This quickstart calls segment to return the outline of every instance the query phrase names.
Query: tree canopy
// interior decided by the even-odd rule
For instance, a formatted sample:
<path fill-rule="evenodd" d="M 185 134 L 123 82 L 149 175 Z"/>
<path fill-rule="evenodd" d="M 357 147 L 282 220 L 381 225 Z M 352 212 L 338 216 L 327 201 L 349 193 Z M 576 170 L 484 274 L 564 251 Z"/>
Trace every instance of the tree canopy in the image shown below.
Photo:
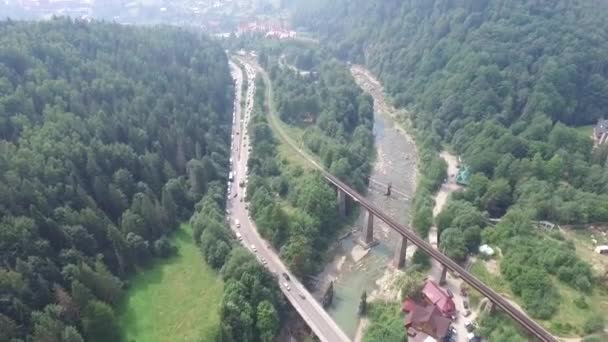
<path fill-rule="evenodd" d="M 222 179 L 228 164 L 228 155 L 232 84 L 225 54 L 219 45 L 204 37 L 175 28 L 137 28 L 112 24 L 56 19 L 37 23 L 0 21 L 0 323 L 0 339 L 94 341 L 116 340 L 118 331 L 112 307 L 120 298 L 126 276 L 155 257 L 171 255 L 172 248 L 164 237 L 190 216 L 194 205 L 206 192 L 208 183 Z"/>

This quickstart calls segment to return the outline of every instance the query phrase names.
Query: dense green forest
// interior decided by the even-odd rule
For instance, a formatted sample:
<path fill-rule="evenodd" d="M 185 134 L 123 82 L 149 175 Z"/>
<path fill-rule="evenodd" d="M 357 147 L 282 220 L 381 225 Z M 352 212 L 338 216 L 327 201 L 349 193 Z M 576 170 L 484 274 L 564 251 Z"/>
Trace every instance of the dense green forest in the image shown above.
<path fill-rule="evenodd" d="M 290 44 L 285 47 L 280 56 L 276 55 L 277 51 L 267 49 L 262 50 L 260 58 L 263 65 L 267 68 L 274 87 L 275 103 L 281 120 L 290 125 L 305 129 L 303 139 L 305 146 L 320 158 L 327 169 L 333 174 L 361 191 L 367 189 L 367 178 L 371 170 L 370 159 L 374 156 L 373 119 L 373 99 L 359 88 L 345 66 L 334 60 L 322 50 L 304 45 Z"/>
<path fill-rule="evenodd" d="M 603 195 L 608 191 L 608 176 L 605 165 L 608 151 L 605 147 L 591 152 L 591 139 L 562 124 L 593 124 L 608 106 L 608 67 L 603 57 L 608 54 L 608 44 L 600 44 L 603 30 L 608 26 L 603 19 L 608 10 L 605 2 L 583 1 L 432 1 L 412 0 L 405 1 L 331 1 L 313 15 L 305 9 L 295 14 L 302 22 L 316 28 L 338 55 L 368 65 L 378 74 L 397 105 L 414 107 L 412 122 L 436 144 L 447 142 L 455 148 L 474 172 L 479 172 L 495 181 L 508 181 L 507 196 L 499 201 L 486 200 L 485 207 L 492 216 L 501 216 L 512 203 L 536 202 L 534 217 L 568 223 L 608 221 L 608 202 Z M 527 191 L 534 178 L 535 190 L 543 189 L 547 191 Z"/>
<path fill-rule="evenodd" d="M 57 341 L 116 341 L 120 337 L 112 307 L 119 299 L 128 282 L 128 275 L 157 257 L 165 257 L 174 251 L 165 236 L 191 215 L 195 204 L 206 194 L 211 181 L 223 181 L 227 172 L 232 85 L 225 54 L 219 45 L 206 38 L 174 28 L 139 28 L 100 23 L 88 23 L 61 19 L 38 23 L 4 21 L 0 23 L 0 340 Z"/>
<path fill-rule="evenodd" d="M 336 220 L 337 204 L 334 192 L 318 173 L 305 174 L 304 170 L 300 167 L 292 165 L 278 157 L 278 144 L 265 115 L 268 108 L 265 101 L 266 89 L 263 79 L 258 79 L 256 87 L 255 101 L 249 128 L 253 148 L 248 163 L 250 175 L 247 191 L 247 195 L 251 202 L 250 213 L 255 220 L 261 234 L 280 250 L 281 257 L 294 274 L 301 276 L 312 274 L 316 271 L 322 259 L 322 253 L 329 244 L 339 225 Z"/>
<path fill-rule="evenodd" d="M 473 175 L 466 191 L 456 194 L 437 220 L 441 233 L 441 249 L 460 262 L 484 240 L 502 249 L 501 272 L 530 314 L 535 318 L 551 319 L 559 308 L 561 286 L 565 285 L 586 295 L 596 291 L 606 291 L 606 280 L 592 273 L 590 265 L 578 258 L 573 244 L 556 232 L 548 234 L 538 230 L 531 220 L 547 220 L 562 224 L 579 224 L 608 221 L 608 146 L 593 148 L 592 138 L 571 126 L 594 124 L 608 109 L 608 43 L 606 38 L 608 5 L 606 1 L 564 0 L 551 1 L 461 0 L 357 0 L 319 1 L 296 1 L 294 17 L 296 24 L 316 33 L 324 44 L 342 59 L 367 65 L 377 74 L 396 105 L 409 108 L 419 145 L 438 150 L 447 145 L 461 156 Z M 432 223 L 430 197 L 417 194 L 412 224 L 423 234 Z M 572 326 L 559 333 L 588 333 L 587 329 Z M 503 218 L 502 223 L 488 228 L 487 217 Z M 434 187 L 423 187 L 424 193 Z"/>
<path fill-rule="evenodd" d="M 322 263 L 324 254 L 341 225 L 337 217 L 337 204 L 335 192 L 318 172 L 309 172 L 300 165 L 289 161 L 284 155 L 278 152 L 279 142 L 273 133 L 266 114 L 272 109 L 266 101 L 266 88 L 264 82 L 258 80 L 255 102 L 249 129 L 253 148 L 248 164 L 250 175 L 247 194 L 251 201 L 250 212 L 255 219 L 261 234 L 280 250 L 281 257 L 296 275 L 303 276 L 314 274 Z M 279 57 L 284 50 L 282 46 L 278 51 L 266 50 L 260 54 L 261 63 L 270 69 L 269 73 L 273 88 L 273 97 L 279 117 L 292 125 L 306 129 L 304 136 L 316 133 L 316 142 L 323 145 L 324 150 L 334 149 L 344 150 L 345 155 L 354 159 L 338 159 L 335 151 L 329 152 L 327 158 L 323 158 L 326 167 L 335 170 L 342 162 L 357 166 L 357 171 L 350 167 L 339 175 L 352 184 L 364 184 L 369 171 L 369 159 L 373 150 L 371 99 L 364 98 L 344 66 L 337 63 L 329 63 L 322 66 L 316 65 L 305 77 L 288 67 L 291 59 L 288 55 L 279 66 Z M 360 99 L 361 103 L 365 103 L 369 111 L 365 110 L 363 106 L 350 108 L 352 123 L 337 118 L 340 106 L 347 106 L 352 99 Z M 325 92 L 326 99 L 321 97 L 320 92 Z M 329 127 L 336 128 L 331 135 Z M 319 92 L 313 88 L 315 84 Z"/>

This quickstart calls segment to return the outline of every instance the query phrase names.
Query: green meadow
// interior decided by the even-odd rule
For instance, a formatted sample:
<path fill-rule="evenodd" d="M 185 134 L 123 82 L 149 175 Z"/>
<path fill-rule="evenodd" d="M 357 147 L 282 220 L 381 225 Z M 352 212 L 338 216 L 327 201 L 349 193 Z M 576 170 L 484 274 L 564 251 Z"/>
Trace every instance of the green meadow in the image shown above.
<path fill-rule="evenodd" d="M 119 315 L 125 341 L 132 342 L 198 341 L 210 339 L 219 332 L 219 315 L 218 310 L 222 296 L 223 284 L 218 274 L 205 264 L 197 247 L 192 240 L 190 226 L 183 225 L 172 237 L 172 242 L 178 249 L 177 255 L 165 260 L 157 260 L 152 266 L 141 271 L 130 279 L 130 287 L 120 308 Z"/>

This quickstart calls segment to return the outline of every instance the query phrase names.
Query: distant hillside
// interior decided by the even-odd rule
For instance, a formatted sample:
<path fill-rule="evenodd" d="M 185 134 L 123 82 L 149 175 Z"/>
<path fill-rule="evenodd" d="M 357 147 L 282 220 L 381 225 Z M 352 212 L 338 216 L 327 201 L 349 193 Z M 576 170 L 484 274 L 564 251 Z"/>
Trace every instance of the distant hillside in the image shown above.
<path fill-rule="evenodd" d="M 487 118 L 495 118 L 505 123 L 542 114 L 568 124 L 589 124 L 605 114 L 608 106 L 608 2 L 597 0 L 344 0 L 327 1 L 302 1 L 296 13 L 296 24 L 313 28 L 345 59 L 367 64 L 382 78 L 388 90 L 400 105 L 415 103 L 433 115 L 424 119 L 426 125 L 433 123 L 434 131 L 440 135 L 453 133 L 467 122 Z"/>
<path fill-rule="evenodd" d="M 15 338 L 32 341 L 117 341 L 118 331 L 112 307 L 119 300 L 126 275 L 149 263 L 153 257 L 166 257 L 173 250 L 165 237 L 192 214 L 194 203 L 202 198 L 211 182 L 223 180 L 228 162 L 232 100 L 232 83 L 225 54 L 219 45 L 205 38 L 174 28 L 136 28 L 109 24 L 54 20 L 40 23 L 0 21 L 0 342 Z"/>

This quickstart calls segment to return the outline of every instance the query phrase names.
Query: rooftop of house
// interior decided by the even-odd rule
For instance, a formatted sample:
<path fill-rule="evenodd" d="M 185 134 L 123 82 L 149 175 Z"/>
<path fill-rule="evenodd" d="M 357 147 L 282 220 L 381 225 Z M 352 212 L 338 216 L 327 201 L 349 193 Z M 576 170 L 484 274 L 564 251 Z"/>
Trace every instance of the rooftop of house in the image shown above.
<path fill-rule="evenodd" d="M 445 315 L 449 315 L 453 313 L 456 309 L 455 304 L 450 296 L 446 293 L 434 282 L 429 280 L 426 283 L 422 291 L 423 294 L 427 301 L 434 305 Z"/>
<path fill-rule="evenodd" d="M 424 333 L 437 339 L 441 339 L 447 335 L 451 323 L 450 319 L 444 317 L 436 306 L 429 304 L 424 306 L 408 299 L 410 311 L 406 318 L 405 327 L 409 329 L 410 328 L 420 329 Z"/>

